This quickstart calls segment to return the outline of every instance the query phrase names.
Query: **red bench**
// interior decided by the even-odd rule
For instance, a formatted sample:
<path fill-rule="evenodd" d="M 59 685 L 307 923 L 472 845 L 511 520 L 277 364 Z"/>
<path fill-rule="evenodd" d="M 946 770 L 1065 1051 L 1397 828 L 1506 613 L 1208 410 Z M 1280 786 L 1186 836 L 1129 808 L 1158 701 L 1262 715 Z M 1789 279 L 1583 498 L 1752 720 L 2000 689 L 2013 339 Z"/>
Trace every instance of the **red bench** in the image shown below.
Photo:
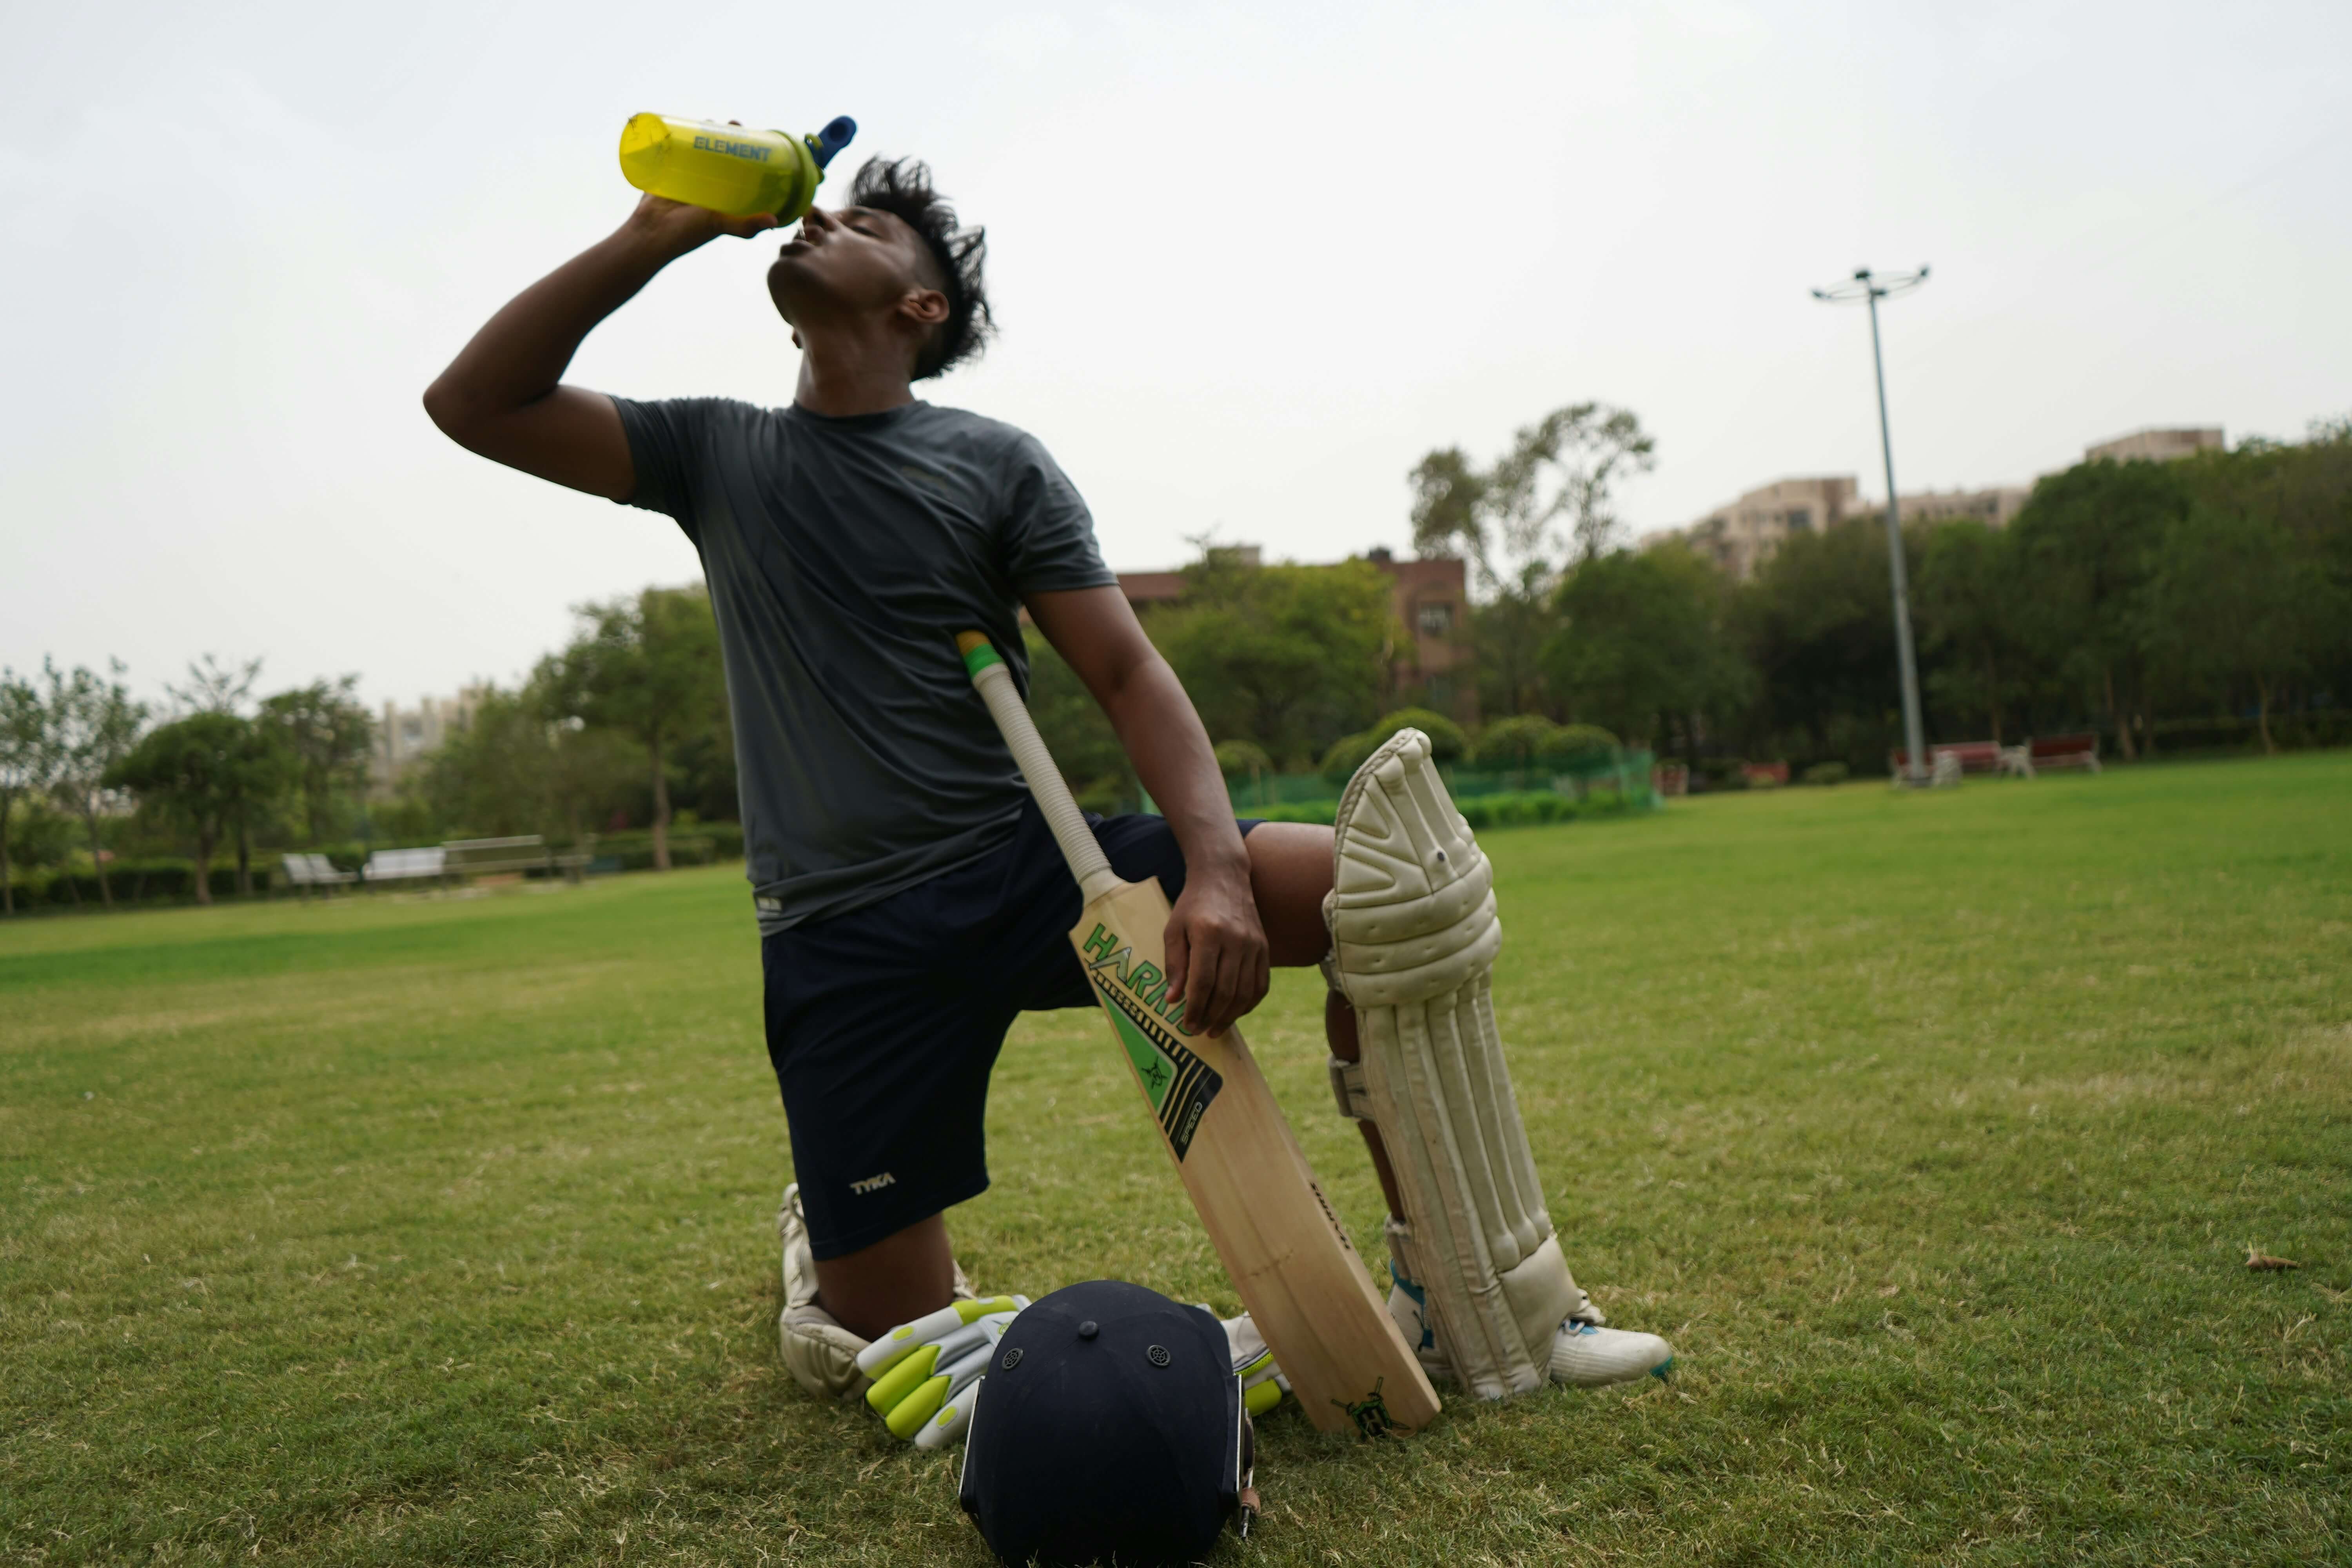
<path fill-rule="evenodd" d="M 2030 771 L 2049 768 L 2080 767 L 2095 773 L 2102 770 L 2098 756 L 2098 738 L 2096 733 L 2085 733 L 2034 738 L 2028 744 Z"/>
<path fill-rule="evenodd" d="M 1927 748 L 1931 769 L 1941 778 L 1958 774 L 2010 772 L 2031 776 L 2031 768 L 2026 763 L 2024 747 L 2005 747 L 1994 741 L 1934 743 Z M 1890 751 L 1890 771 L 1897 779 L 1905 775 L 1907 752 L 1900 747 Z"/>

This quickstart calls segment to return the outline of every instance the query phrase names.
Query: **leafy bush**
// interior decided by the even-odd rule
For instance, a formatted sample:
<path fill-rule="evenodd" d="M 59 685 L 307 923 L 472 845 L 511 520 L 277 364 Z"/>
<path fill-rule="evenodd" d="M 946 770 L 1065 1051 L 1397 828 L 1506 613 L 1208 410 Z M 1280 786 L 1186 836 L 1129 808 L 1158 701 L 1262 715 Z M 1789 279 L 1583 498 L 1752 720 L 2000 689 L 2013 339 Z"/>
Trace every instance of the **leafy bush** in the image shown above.
<path fill-rule="evenodd" d="M 1621 748 L 1621 742 L 1614 733 L 1596 724 L 1573 723 L 1558 727 L 1557 744 L 1559 749 L 1550 755 L 1573 756 L 1598 752 L 1613 752 Z"/>
<path fill-rule="evenodd" d="M 743 854 L 743 832 L 739 823 L 710 820 L 682 828 L 674 825 L 669 837 L 674 864 L 687 865 L 741 860 Z M 652 837 L 650 829 L 631 829 L 595 835 L 593 848 L 598 857 L 618 857 L 626 869 L 648 868 L 652 863 Z"/>
<path fill-rule="evenodd" d="M 1742 759 L 1711 757 L 1699 759 L 1695 766 L 1696 778 L 1708 790 L 1740 790 L 1748 787 Z"/>
<path fill-rule="evenodd" d="M 1489 723 L 1480 733 L 1468 759 L 1477 767 L 1491 769 L 1527 768 L 1539 760 L 1563 761 L 1621 750 L 1619 737 L 1601 726 L 1582 723 L 1561 725 L 1538 715 L 1520 715 Z"/>
<path fill-rule="evenodd" d="M 1325 777 L 1335 784 L 1344 784 L 1381 743 L 1386 737 L 1375 738 L 1369 731 L 1342 737 L 1331 746 L 1321 760 L 1320 770 Z"/>
<path fill-rule="evenodd" d="M 1528 791 L 1456 799 L 1455 805 L 1473 830 L 1563 823 L 1584 817 L 1611 815 L 1623 809 L 1625 803 L 1614 789 L 1596 789 L 1583 801 L 1547 791 Z M 1242 814 L 1268 821 L 1309 823 L 1328 826 L 1335 820 L 1336 799 L 1278 805 Z"/>
<path fill-rule="evenodd" d="M 1486 768 L 1524 767 L 1536 758 L 1562 754 L 1566 749 L 1560 742 L 1563 727 L 1538 714 L 1522 714 L 1496 721 L 1483 727 L 1471 752 L 1472 763 Z"/>
<path fill-rule="evenodd" d="M 1222 773 L 1229 778 L 1238 775 L 1254 775 L 1274 771 L 1276 763 L 1264 748 L 1248 740 L 1234 739 L 1219 742 L 1214 749 L 1215 759 Z"/>
<path fill-rule="evenodd" d="M 1107 816 L 1128 813 L 1137 808 L 1137 803 L 1125 773 L 1115 772 L 1103 774 L 1089 782 L 1073 785 L 1073 797 L 1081 809 Z"/>
<path fill-rule="evenodd" d="M 1846 782 L 1852 773 L 1848 764 L 1842 761 L 1830 761 L 1813 764 L 1804 769 L 1801 775 L 1801 782 L 1809 785 L 1831 785 Z"/>
<path fill-rule="evenodd" d="M 113 862 L 107 868 L 106 880 L 116 905 L 126 905 L 155 901 L 182 901 L 193 897 L 195 883 L 193 862 L 184 858 L 161 858 L 144 860 Z M 19 905 L 43 904 L 55 907 L 100 907 L 102 898 L 98 877 L 87 872 L 41 871 L 16 881 Z M 226 900 L 236 897 L 236 874 L 233 860 L 215 860 L 210 868 L 209 889 L 215 900 Z M 252 866 L 252 884 L 257 897 L 269 895 L 278 868 L 275 858 L 257 856 Z"/>
<path fill-rule="evenodd" d="M 1342 738 L 1328 750 L 1322 760 L 1320 770 L 1331 781 L 1344 784 L 1373 752 L 1402 729 L 1419 729 L 1430 738 L 1433 757 L 1441 762 L 1458 760 L 1469 751 L 1468 738 L 1459 725 L 1443 715 L 1423 708 L 1405 708 L 1384 716 L 1369 729 Z"/>

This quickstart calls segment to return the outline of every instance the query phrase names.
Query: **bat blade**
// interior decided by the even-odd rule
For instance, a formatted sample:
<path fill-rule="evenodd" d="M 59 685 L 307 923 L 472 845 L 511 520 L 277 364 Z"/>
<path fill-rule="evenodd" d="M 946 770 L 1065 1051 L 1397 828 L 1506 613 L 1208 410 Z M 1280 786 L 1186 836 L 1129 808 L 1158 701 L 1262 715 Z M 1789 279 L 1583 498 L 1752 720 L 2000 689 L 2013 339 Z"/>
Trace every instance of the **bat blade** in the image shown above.
<path fill-rule="evenodd" d="M 1193 1205 L 1239 1294 L 1311 1422 L 1324 1431 L 1354 1430 L 1369 1435 L 1423 1426 L 1436 1414 L 1440 1402 L 1324 1194 L 1238 1029 L 1219 1039 L 1184 1032 L 1181 1006 L 1169 1006 L 1162 936 L 1171 909 L 1156 880 L 1141 884 L 1120 882 L 1088 902 L 1070 936 Z"/>

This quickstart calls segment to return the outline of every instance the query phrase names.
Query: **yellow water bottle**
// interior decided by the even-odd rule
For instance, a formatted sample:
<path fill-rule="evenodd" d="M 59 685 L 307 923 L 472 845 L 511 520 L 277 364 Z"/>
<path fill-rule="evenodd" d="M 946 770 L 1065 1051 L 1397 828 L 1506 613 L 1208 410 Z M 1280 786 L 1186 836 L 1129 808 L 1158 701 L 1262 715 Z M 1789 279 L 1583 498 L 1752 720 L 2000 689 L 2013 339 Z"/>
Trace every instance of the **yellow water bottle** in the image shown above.
<path fill-rule="evenodd" d="M 784 132 L 671 118 L 648 112 L 634 115 L 625 126 L 619 147 L 620 166 L 628 183 L 642 191 L 737 217 L 772 212 L 782 226 L 798 220 L 813 204 L 828 162 L 855 137 L 855 121 L 838 116 L 819 132 L 796 138 Z"/>

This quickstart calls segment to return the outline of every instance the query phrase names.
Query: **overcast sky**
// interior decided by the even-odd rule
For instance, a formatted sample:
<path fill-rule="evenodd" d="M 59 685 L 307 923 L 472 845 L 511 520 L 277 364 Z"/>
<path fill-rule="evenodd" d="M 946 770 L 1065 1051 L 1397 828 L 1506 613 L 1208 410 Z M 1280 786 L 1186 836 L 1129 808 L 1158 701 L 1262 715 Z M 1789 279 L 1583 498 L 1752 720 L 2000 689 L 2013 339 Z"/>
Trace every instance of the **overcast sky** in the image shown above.
<path fill-rule="evenodd" d="M 1864 317 L 1807 298 L 1860 264 L 1935 267 L 1927 288 L 1887 309 L 1887 364 L 1901 488 L 2024 482 L 2110 435 L 2169 422 L 2293 437 L 2352 400 L 2352 5 L 651 5 L 427 0 L 369 7 L 241 3 L 10 8 L 11 136 L 0 142 L 0 664 L 127 662 L 146 694 L 198 653 L 266 658 L 265 689 L 352 670 L 375 701 L 515 677 L 567 635 L 572 604 L 697 575 L 694 552 L 668 521 L 501 471 L 446 443 L 419 411 L 422 387 L 500 301 L 617 224 L 632 204 L 614 155 L 622 121 L 640 109 L 805 131 L 848 111 L 862 126 L 853 153 L 919 153 L 989 236 L 1002 338 L 984 361 L 924 390 L 1035 431 L 1087 494 L 1115 567 L 1171 565 L 1203 531 L 1304 561 L 1407 542 L 1405 471 L 1430 447 L 1457 443 L 1483 460 L 1548 408 L 1589 398 L 1632 407 L 1659 440 L 1659 467 L 1622 495 L 1635 531 L 1684 522 L 1748 487 L 1792 473 L 1853 473 L 1881 493 Z M 773 240 L 719 243 L 676 266 L 584 345 L 572 379 L 642 398 L 704 393 L 788 401 L 797 359 L 761 289 Z"/>

